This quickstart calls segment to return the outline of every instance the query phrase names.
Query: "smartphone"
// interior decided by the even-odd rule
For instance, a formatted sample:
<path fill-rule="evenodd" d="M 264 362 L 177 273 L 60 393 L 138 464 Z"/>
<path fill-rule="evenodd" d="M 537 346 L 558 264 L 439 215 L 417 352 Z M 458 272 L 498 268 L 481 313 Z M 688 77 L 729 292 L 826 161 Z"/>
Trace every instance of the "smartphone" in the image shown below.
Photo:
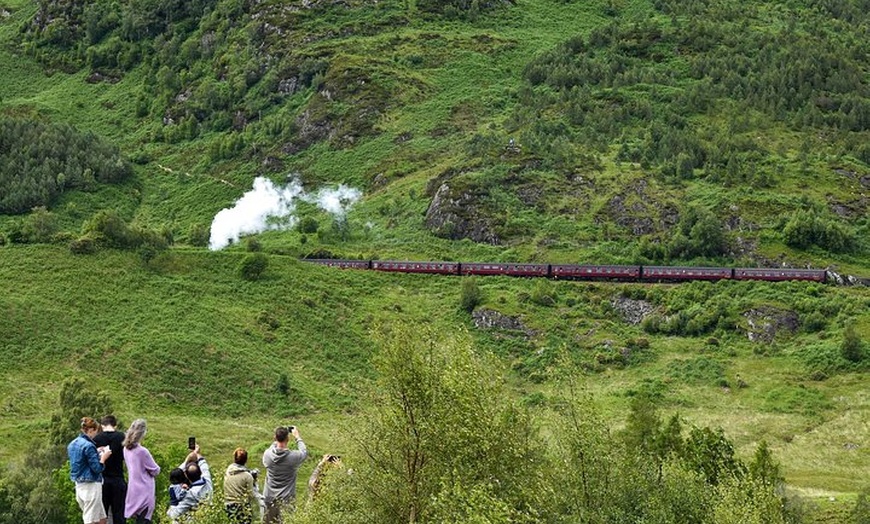
<path fill-rule="evenodd" d="M 196 445 L 196 441 L 195 437 L 191 436 L 188 439 L 188 449 L 193 450 L 195 449 Z"/>

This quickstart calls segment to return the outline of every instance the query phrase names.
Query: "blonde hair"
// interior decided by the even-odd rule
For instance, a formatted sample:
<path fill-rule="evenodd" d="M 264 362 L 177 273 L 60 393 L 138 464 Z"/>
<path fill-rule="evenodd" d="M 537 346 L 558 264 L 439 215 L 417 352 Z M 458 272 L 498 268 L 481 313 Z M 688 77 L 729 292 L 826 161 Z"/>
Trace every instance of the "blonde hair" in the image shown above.
<path fill-rule="evenodd" d="M 132 422 L 125 435 L 123 446 L 128 449 L 131 449 L 139 445 L 142 439 L 145 435 L 147 431 L 147 425 L 145 419 L 137 419 Z"/>

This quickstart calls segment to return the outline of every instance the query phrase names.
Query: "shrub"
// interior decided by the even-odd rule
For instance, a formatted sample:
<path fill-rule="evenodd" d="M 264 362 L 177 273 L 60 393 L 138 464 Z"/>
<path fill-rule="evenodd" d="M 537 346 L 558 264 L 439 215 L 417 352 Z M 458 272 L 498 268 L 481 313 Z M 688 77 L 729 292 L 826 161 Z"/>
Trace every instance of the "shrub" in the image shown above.
<path fill-rule="evenodd" d="M 855 230 L 831 218 L 823 217 L 813 211 L 798 211 L 792 215 L 783 228 L 783 235 L 785 243 L 793 248 L 804 249 L 814 245 L 832 252 L 850 252 L 854 250 L 857 244 Z"/>
<path fill-rule="evenodd" d="M 302 218 L 297 225 L 297 229 L 300 233 L 305 234 L 312 234 L 317 232 L 319 227 L 319 223 L 314 217 L 307 216 Z"/>
<path fill-rule="evenodd" d="M 249 281 L 255 281 L 260 279 L 268 266 L 268 257 L 263 253 L 251 253 L 253 254 L 246 255 L 239 264 L 239 273 L 242 278 Z"/>
<path fill-rule="evenodd" d="M 472 278 L 466 278 L 462 280 L 461 290 L 460 305 L 461 309 L 469 313 L 470 313 L 483 302 L 483 293 L 479 287 L 476 279 Z"/>
<path fill-rule="evenodd" d="M 262 251 L 262 245 L 258 239 L 252 237 L 246 239 L 245 244 L 246 251 L 251 252 L 258 252 Z"/>
<path fill-rule="evenodd" d="M 69 247 L 70 251 L 74 254 L 81 255 L 88 254 L 92 254 L 96 252 L 98 248 L 98 244 L 96 240 L 93 236 L 86 235 L 70 242 Z"/>
<path fill-rule="evenodd" d="M 854 363 L 861 362 L 864 358 L 863 343 L 859 336 L 856 332 L 853 325 L 850 324 L 845 327 L 843 334 L 843 340 L 841 346 L 841 355 L 847 360 Z"/>
<path fill-rule="evenodd" d="M 188 231 L 188 244 L 199 247 L 204 247 L 209 244 L 210 236 L 210 228 L 203 224 L 192 224 Z"/>
<path fill-rule="evenodd" d="M 539 280 L 535 285 L 531 293 L 530 299 L 532 302 L 541 306 L 550 307 L 554 306 L 556 303 L 556 296 L 555 291 L 551 282 L 547 280 Z"/>

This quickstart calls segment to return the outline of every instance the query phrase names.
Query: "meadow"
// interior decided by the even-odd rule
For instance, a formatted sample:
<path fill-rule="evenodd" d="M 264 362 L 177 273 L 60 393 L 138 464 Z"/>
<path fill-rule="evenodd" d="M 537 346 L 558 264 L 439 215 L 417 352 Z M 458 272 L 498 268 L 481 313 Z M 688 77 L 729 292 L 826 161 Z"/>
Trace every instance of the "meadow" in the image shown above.
<path fill-rule="evenodd" d="M 0 214 L 0 433 L 0 461 L 14 469 L 34 447 L 33 437 L 47 430 L 64 382 L 75 376 L 108 395 L 122 423 L 143 416 L 150 424 L 148 442 L 167 467 L 180 458 L 188 435 L 196 435 L 218 471 L 238 444 L 261 453 L 277 424 L 299 425 L 314 454 L 352 452 L 353 430 L 372 408 L 383 326 L 412 326 L 468 341 L 504 377 L 511 402 L 529 411 L 545 436 L 554 434 L 566 377 L 575 380 L 617 432 L 625 428 L 633 398 L 650 398 L 665 417 L 678 413 L 690 426 L 721 428 L 746 461 L 764 440 L 781 466 L 788 492 L 805 497 L 817 522 L 841 522 L 865 488 L 869 469 L 867 367 L 870 360 L 870 294 L 864 286 L 732 282 L 650 285 L 487 278 L 474 281 L 481 295 L 473 312 L 493 312 L 520 323 L 521 329 L 477 328 L 461 278 L 343 271 L 302 263 L 305 256 L 382 259 L 827 267 L 841 274 L 870 279 L 867 191 L 870 176 L 867 12 L 860 1 L 775 3 L 677 2 L 640 0 L 484 2 L 367 1 L 262 3 L 255 9 L 238 1 L 131 4 L 118 14 L 99 1 L 84 15 L 62 2 L 2 1 L 0 7 L 0 113 L 5 121 L 43 134 L 43 150 L 0 137 L 0 144 L 15 143 L 17 156 L 3 156 L 2 191 L 19 193 L 36 208 Z M 207 249 L 212 220 L 250 190 L 256 176 L 280 186 L 296 178 L 308 194 L 343 184 L 363 192 L 338 215 L 300 199 L 284 226 L 244 237 L 220 252 Z M 750 311 L 793 315 L 796 324 L 763 343 L 748 340 Z M 120 154 L 125 176 L 94 176 L 107 157 L 88 163 L 63 150 L 66 142 Z M 629 323 L 617 308 L 623 300 L 644 301 L 652 308 L 641 323 Z M 269 265 L 258 279 L 242 278 L 240 264 L 261 252 Z M 449 222 L 431 225 L 433 201 L 443 186 Z M 36 27 L 37 11 L 69 23 L 66 32 Z M 64 173 L 20 174 L 29 162 L 47 166 L 49 156 Z M 852 336 L 858 353 L 843 351 Z"/>

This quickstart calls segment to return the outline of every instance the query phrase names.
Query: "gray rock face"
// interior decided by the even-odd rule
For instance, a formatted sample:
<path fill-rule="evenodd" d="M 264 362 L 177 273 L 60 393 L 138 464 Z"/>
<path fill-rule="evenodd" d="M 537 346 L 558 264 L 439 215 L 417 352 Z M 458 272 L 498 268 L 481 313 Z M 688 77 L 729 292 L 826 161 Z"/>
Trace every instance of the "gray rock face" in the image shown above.
<path fill-rule="evenodd" d="M 528 337 L 534 336 L 537 333 L 523 324 L 518 318 L 508 316 L 494 310 L 484 308 L 473 311 L 472 316 L 475 327 L 479 329 L 486 330 L 517 331 L 524 333 Z"/>
<path fill-rule="evenodd" d="M 426 213 L 425 224 L 427 228 L 439 237 L 455 240 L 467 238 L 476 242 L 498 245 L 500 240 L 487 219 L 481 216 L 479 209 L 480 205 L 475 196 L 469 193 L 463 193 L 455 194 L 447 184 L 442 184 L 435 194 Z"/>
<path fill-rule="evenodd" d="M 655 310 L 655 306 L 648 302 L 641 300 L 637 300 L 619 296 L 611 299 L 611 304 L 614 309 L 619 312 L 624 321 L 630 324 L 635 325 L 640 324 L 644 318 Z"/>
<path fill-rule="evenodd" d="M 743 314 L 747 319 L 748 326 L 747 335 L 751 342 L 766 343 L 772 342 L 778 333 L 783 331 L 793 334 L 798 330 L 800 324 L 798 316 L 794 311 L 780 309 L 769 306 L 762 306 L 762 307 L 751 309 Z"/>

